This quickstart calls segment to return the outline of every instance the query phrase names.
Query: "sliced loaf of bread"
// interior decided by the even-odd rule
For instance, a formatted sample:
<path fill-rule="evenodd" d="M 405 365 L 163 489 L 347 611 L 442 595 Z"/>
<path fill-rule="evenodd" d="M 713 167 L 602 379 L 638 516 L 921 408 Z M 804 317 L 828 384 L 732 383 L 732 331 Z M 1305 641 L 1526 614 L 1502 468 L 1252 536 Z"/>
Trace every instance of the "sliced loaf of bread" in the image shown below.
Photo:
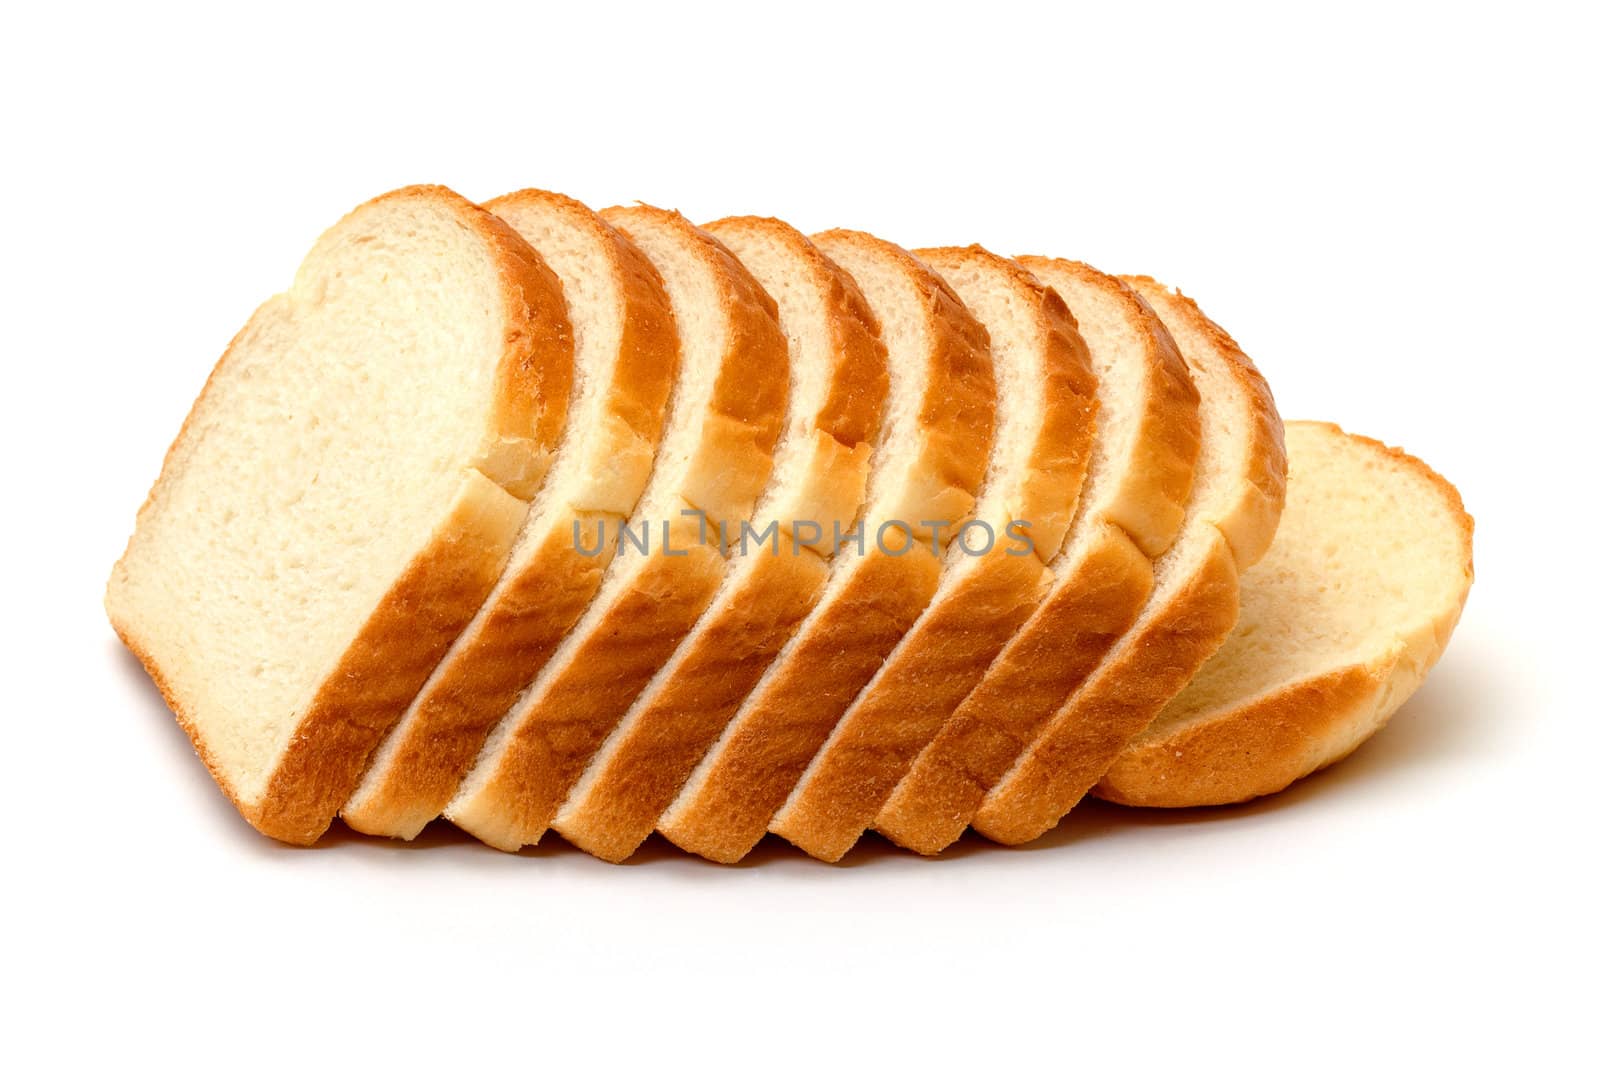
<path fill-rule="evenodd" d="M 564 837 L 595 855 L 619 863 L 641 844 L 701 758 L 819 597 L 835 555 L 834 530 L 852 524 L 863 501 L 873 442 L 877 439 L 888 388 L 886 359 L 876 322 L 854 282 L 803 235 L 774 219 L 734 218 L 704 227 L 734 253 L 775 300 L 788 343 L 791 382 L 788 422 L 776 450 L 772 478 L 749 526 L 728 532 L 733 545 L 730 570 L 709 608 L 622 720 L 575 787 L 551 824 Z"/>
<path fill-rule="evenodd" d="M 1124 745 L 1145 728 L 1220 646 L 1238 617 L 1238 575 L 1266 553 L 1278 521 L 1285 492 L 1283 429 L 1266 382 L 1237 345 L 1190 300 L 1145 277 L 1124 279 L 1150 304 L 1178 346 L 1199 392 L 1200 450 L 1187 512 L 1173 545 L 1154 564 L 1154 589 L 1140 616 L 1050 720 L 982 802 L 972 821 L 975 829 L 998 842 L 1019 845 L 1051 829 L 1104 774 Z"/>
<path fill-rule="evenodd" d="M 441 187 L 412 187 L 359 206 L 317 241 L 288 291 L 259 308 L 219 361 L 171 449 L 107 590 L 106 607 L 114 627 L 150 672 L 222 788 L 256 829 L 287 842 L 310 843 L 322 833 L 356 785 L 372 753 L 493 586 L 548 467 L 565 421 L 572 376 L 572 340 L 559 282 L 529 246 L 498 218 Z"/>
<path fill-rule="evenodd" d="M 570 789 L 611 731 L 704 611 L 724 578 L 726 563 L 719 533 L 749 519 L 771 473 L 773 452 L 785 424 L 789 384 L 786 344 L 772 299 L 722 245 L 675 213 L 642 206 L 608 209 L 602 216 L 637 243 L 662 277 L 679 330 L 681 366 L 652 473 L 595 598 L 524 694 L 498 723 L 444 814 L 452 821 L 497 848 L 513 850 L 538 841 Z"/>
<path fill-rule="evenodd" d="M 1241 580 L 1239 624 L 1185 690 L 1119 756 L 1095 792 L 1118 803 L 1164 807 L 1233 803 L 1273 792 L 1346 756 L 1385 724 L 1437 661 L 1459 618 L 1473 578 L 1472 523 L 1454 487 L 1416 458 L 1326 423 L 1290 423 L 1285 427 L 1289 458 L 1288 497 L 1277 535 L 1265 556 Z"/>
<path fill-rule="evenodd" d="M 839 559 L 814 611 L 803 621 L 658 822 L 658 829 L 680 847 L 723 862 L 736 862 L 765 835 L 770 820 L 850 702 L 916 620 L 936 590 L 942 564 L 930 545 L 933 532 L 961 521 L 971 508 L 988 462 L 994 421 L 995 385 L 987 335 L 949 287 L 919 260 L 896 246 L 859 232 L 833 231 L 812 238 L 820 249 L 854 278 L 880 324 L 889 362 L 888 415 L 874 453 L 856 543 L 841 546 Z"/>
<path fill-rule="evenodd" d="M 995 441 L 986 477 L 968 523 L 950 533 L 944 573 L 929 607 L 853 701 L 771 824 L 771 829 L 815 857 L 836 861 L 856 842 L 915 758 L 981 677 L 1008 640 L 1035 611 L 1051 582 L 1050 561 L 1057 555 L 1074 514 L 1090 456 L 1095 424 L 1095 380 L 1086 347 L 1062 298 L 1016 263 L 975 247 L 922 250 L 917 255 L 947 281 L 989 334 L 997 384 Z"/>
<path fill-rule="evenodd" d="M 630 516 L 650 472 L 678 359 L 677 331 L 657 270 L 631 241 L 582 204 L 554 193 L 526 189 L 484 205 L 514 228 L 543 257 L 562 284 L 574 333 L 574 381 L 570 418 L 553 466 L 533 503 L 506 570 L 477 617 L 466 628 L 374 756 L 359 788 L 342 808 L 343 821 L 362 832 L 410 839 L 443 810 L 472 764 L 490 730 L 544 666 L 593 597 L 616 548 L 616 525 Z"/>
<path fill-rule="evenodd" d="M 898 844 L 931 855 L 962 835 L 985 796 L 1060 706 L 1063 694 L 1072 693 L 1140 613 L 1154 583 L 1152 561 L 1169 548 L 1184 518 L 1200 444 L 1199 397 L 1176 346 L 1156 315 L 1124 282 L 1079 263 L 1028 257 L 1021 264 L 1062 296 L 1078 321 L 1098 383 L 1099 416 L 1090 469 L 1079 510 L 1062 551 L 1051 564 L 1056 578 L 1050 594 L 914 763 L 875 818 L 875 827 Z"/>

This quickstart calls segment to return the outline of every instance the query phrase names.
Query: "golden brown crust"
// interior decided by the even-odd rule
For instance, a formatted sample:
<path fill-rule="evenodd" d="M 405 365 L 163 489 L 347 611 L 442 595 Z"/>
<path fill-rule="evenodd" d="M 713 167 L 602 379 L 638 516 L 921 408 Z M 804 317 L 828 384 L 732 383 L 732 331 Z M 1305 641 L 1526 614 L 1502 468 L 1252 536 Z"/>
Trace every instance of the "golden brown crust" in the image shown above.
<path fill-rule="evenodd" d="M 618 731 L 550 824 L 568 840 L 600 858 L 619 863 L 643 842 L 704 753 L 781 650 L 787 639 L 815 605 L 828 573 L 827 562 L 807 549 L 796 549 L 786 536 L 781 536 L 777 555 L 753 557 L 735 588 L 696 627 L 686 656 L 673 662 L 664 683 L 630 713 L 627 732 Z"/>
<path fill-rule="evenodd" d="M 730 217 L 706 224 L 703 228 L 716 239 L 725 240 L 733 233 L 757 235 L 782 244 L 795 261 L 805 266 L 809 283 L 817 288 L 820 300 L 827 309 L 834 351 L 839 353 L 830 371 L 826 397 L 814 420 L 816 425 L 848 449 L 875 441 L 881 429 L 888 386 L 888 374 L 878 324 L 854 279 L 828 257 L 814 243 L 778 219 L 752 217 Z"/>
<path fill-rule="evenodd" d="M 1153 742 L 1133 745 L 1121 755 L 1094 789 L 1095 795 L 1127 806 L 1178 807 L 1233 803 L 1280 790 L 1316 767 L 1304 768 L 1305 755 L 1316 746 L 1321 735 L 1343 721 L 1361 715 L 1383 692 L 1384 672 L 1356 665 L 1320 675 L 1252 702 L 1219 719 L 1202 720 Z"/>
<path fill-rule="evenodd" d="M 1036 609 L 1047 585 L 1048 572 L 1034 555 L 1010 557 L 1001 551 L 978 558 L 962 580 L 929 607 L 848 709 L 772 821 L 769 828 L 816 858 L 836 862 L 854 845 L 912 761 L 984 673 L 1006 641 Z"/>
<path fill-rule="evenodd" d="M 1263 375 L 1227 332 L 1205 315 L 1192 299 L 1146 276 L 1127 276 L 1122 279 L 1150 304 L 1163 321 L 1175 328 L 1180 324 L 1199 333 L 1227 363 L 1233 383 L 1246 398 L 1246 418 L 1231 421 L 1235 432 L 1246 434 L 1245 454 L 1249 460 L 1243 477 L 1234 483 L 1234 497 L 1211 519 L 1227 538 L 1241 571 L 1248 568 L 1263 556 L 1272 542 L 1286 493 L 1287 459 L 1283 427 L 1269 386 Z"/>
<path fill-rule="evenodd" d="M 685 551 L 684 556 L 653 553 L 628 573 L 626 589 L 606 609 L 604 621 L 586 631 L 553 674 L 538 682 L 532 706 L 519 718 L 488 779 L 468 796 L 459 797 L 445 813 L 454 823 L 496 848 L 512 851 L 537 842 L 590 759 L 708 605 L 722 579 L 725 562 L 714 543 L 700 544 L 696 522 L 680 518 L 671 520 L 672 552 Z"/>
<path fill-rule="evenodd" d="M 1173 551 L 1198 554 L 1182 571 L 1163 572 L 1192 557 L 1173 557 L 1157 563 L 1156 593 L 1139 619 L 989 793 L 973 818 L 974 829 L 1002 843 L 1017 844 L 1033 839 L 1053 827 L 1103 775 L 1126 744 L 1145 728 L 1220 646 L 1238 617 L 1238 574 L 1264 553 L 1275 532 L 1285 497 L 1287 463 L 1282 424 L 1263 378 L 1231 338 L 1202 314 L 1194 302 L 1145 277 L 1124 279 L 1153 307 L 1174 336 L 1191 329 L 1225 378 L 1230 397 L 1202 398 L 1202 404 L 1216 404 L 1231 433 L 1242 436 L 1246 460 L 1220 501 L 1188 519 Z M 1199 353 L 1187 352 L 1192 363 Z"/>
<path fill-rule="evenodd" d="M 570 225 L 588 230 L 596 236 L 616 280 L 623 307 L 619 349 L 604 404 L 607 421 L 624 428 L 607 447 L 614 453 L 613 466 L 626 472 L 615 476 L 618 498 L 608 501 L 580 501 L 574 505 L 580 510 L 606 510 L 616 514 L 631 509 L 650 471 L 678 365 L 679 338 L 671 307 L 658 272 L 641 250 L 600 215 L 574 199 L 543 190 L 525 189 L 498 198 L 484 206 L 492 212 L 504 211 L 511 219 L 524 210 L 549 210 L 557 213 Z"/>
<path fill-rule="evenodd" d="M 1139 354 L 1147 382 L 1138 411 L 1131 413 L 1133 446 L 1112 499 L 1102 505 L 1106 518 L 1122 528 L 1151 559 L 1166 551 L 1182 525 L 1200 448 L 1199 393 L 1171 335 L 1151 307 L 1121 280 L 1077 261 L 1024 255 L 1018 260 L 1045 283 L 1065 290 L 1077 286 L 1097 290 L 1123 309 L 1142 344 Z"/>
<path fill-rule="evenodd" d="M 1125 635 L 1111 654 L 1050 722 L 980 805 L 971 825 L 981 833 L 1003 844 L 1024 844 L 1051 829 L 1096 782 L 1129 739 L 1141 731 L 1223 641 L 1237 617 L 1237 571 L 1227 542 L 1213 526 L 1201 524 L 1193 536 L 1209 538 L 1202 557 L 1181 584 L 1146 609 L 1136 628 Z"/>
<path fill-rule="evenodd" d="M 869 544 L 865 557 L 839 565 L 819 606 L 804 622 L 778 663 L 766 674 L 658 823 L 657 829 L 681 847 L 722 862 L 735 862 L 761 839 L 770 820 L 850 702 L 916 620 L 936 590 L 941 563 L 928 549 L 914 546 L 900 555 L 890 555 Z M 812 239 L 835 260 L 858 255 L 888 266 L 910 282 L 929 328 L 925 389 L 918 399 L 919 454 L 904 485 L 882 488 L 870 511 L 914 523 L 929 518 L 956 522 L 968 511 L 984 476 L 993 433 L 995 394 L 987 334 L 944 281 L 905 250 L 858 231 L 829 231 Z"/>
<path fill-rule="evenodd" d="M 781 531 L 773 549 L 751 548 L 675 655 L 597 755 L 551 824 L 568 840 L 602 858 L 620 863 L 642 843 L 695 767 L 817 601 L 829 572 L 828 562 Z M 824 311 L 831 337 L 816 358 L 827 360 L 825 398 L 817 411 L 797 413 L 814 428 L 805 454 L 790 457 L 805 470 L 796 480 L 804 487 L 797 514 L 777 516 L 782 529 L 804 517 L 831 531 L 833 522 L 849 524 L 861 503 L 868 458 L 881 423 L 887 388 L 886 356 L 875 322 L 853 280 L 796 231 L 773 219 L 739 219 L 710 224 L 709 232 L 741 249 L 745 237 L 779 244 L 787 250 L 789 270 L 799 265 Z"/>
<path fill-rule="evenodd" d="M 503 441 L 526 440 L 540 455 L 536 468 L 525 468 L 513 459 L 503 475 L 498 469 L 508 462 L 505 449 L 499 442 L 489 442 L 484 473 L 524 500 L 530 499 L 542 482 L 564 430 L 573 382 L 573 337 L 561 284 L 544 261 L 503 219 L 477 208 L 472 217 L 480 223 L 504 263 L 504 274 L 519 281 L 505 288 L 507 322 L 526 325 L 508 327 L 506 338 L 507 355 L 499 365 L 497 386 L 499 438 Z"/>
<path fill-rule="evenodd" d="M 1436 492 L 1452 519 L 1463 567 L 1457 595 L 1405 632 L 1394 634 L 1391 646 L 1379 655 L 1322 672 L 1167 727 L 1158 723 L 1127 747 L 1095 788 L 1096 795 L 1127 805 L 1170 807 L 1234 803 L 1275 792 L 1347 755 L 1385 724 L 1396 709 L 1414 692 L 1443 650 L 1463 608 L 1473 577 L 1472 548 L 1473 521 L 1454 486 L 1416 457 L 1372 439 L 1348 433 L 1328 423 L 1292 423 L 1290 432 L 1332 434 L 1355 446 L 1373 450 Z"/>
<path fill-rule="evenodd" d="M 451 514 L 391 588 L 318 691 L 271 776 L 261 799 L 245 813 L 264 834 L 292 843 L 309 844 L 320 836 L 358 783 L 372 751 L 387 733 L 460 630 L 471 620 L 502 572 L 527 506 L 475 472 L 471 474 Z"/>
<path fill-rule="evenodd" d="M 771 298 L 725 247 L 675 212 L 644 205 L 603 209 L 600 216 L 627 235 L 640 226 L 662 227 L 682 235 L 718 278 L 721 312 L 726 316 L 728 357 L 722 361 L 694 457 L 681 484 L 681 496 L 713 521 L 733 524 L 748 518 L 770 475 L 773 448 L 781 432 L 788 400 L 787 343 L 777 323 L 777 310 Z"/>
<path fill-rule="evenodd" d="M 935 854 L 961 837 L 983 800 L 1062 703 L 1063 695 L 1075 691 L 1140 613 L 1153 583 L 1150 561 L 1120 528 L 1102 521 L 1076 567 L 1061 576 L 1047 600 L 1027 622 L 912 765 L 874 819 L 873 827 L 901 846 L 926 854 Z"/>
<path fill-rule="evenodd" d="M 346 804 L 340 815 L 350 827 L 367 834 L 412 838 L 443 811 L 472 764 L 490 730 L 547 661 L 596 593 L 611 551 L 589 556 L 573 550 L 573 526 L 569 523 L 552 526 L 550 536 L 529 555 L 519 573 L 496 586 L 488 612 L 472 622 L 470 643 L 459 647 L 424 684 L 410 710 L 405 734 L 384 764 L 382 777 Z M 602 534 L 614 550 L 616 517 L 593 513 L 571 513 L 585 549 L 598 546 Z"/>
<path fill-rule="evenodd" d="M 889 242 L 858 231 L 834 230 L 814 235 L 812 239 L 824 253 L 839 261 L 848 253 L 881 261 L 903 275 L 910 283 L 929 328 L 927 367 L 928 385 L 918 402 L 917 429 L 923 445 L 902 486 L 883 488 L 873 507 L 879 514 L 893 516 L 915 526 L 924 519 L 958 522 L 970 509 L 986 473 L 995 420 L 995 380 L 987 333 L 945 282 L 912 254 Z"/>
<path fill-rule="evenodd" d="M 496 218 L 442 186 L 412 186 L 385 194 L 352 211 L 347 218 L 380 203 L 407 197 L 434 201 L 486 241 L 497 264 L 507 325 L 480 471 L 466 471 L 459 495 L 430 542 L 399 577 L 313 698 L 257 800 L 243 802 L 207 748 L 194 720 L 163 675 L 148 641 L 108 603 L 115 628 L 149 671 L 215 779 L 249 822 L 264 834 L 290 843 L 309 844 L 320 836 L 357 783 L 370 752 L 404 710 L 407 684 L 420 685 L 455 633 L 469 621 L 503 567 L 529 495 L 546 468 L 564 422 L 572 373 L 572 336 L 559 283 L 540 258 Z M 220 359 L 166 456 L 162 472 L 139 514 L 144 516 L 217 376 L 249 329 L 247 324 Z"/>
<path fill-rule="evenodd" d="M 493 727 L 545 665 L 594 596 L 616 544 L 616 525 L 626 514 L 577 510 L 583 502 L 568 501 L 547 525 L 542 542 L 522 548 L 478 616 L 414 698 L 384 752 L 341 813 L 346 823 L 363 833 L 412 838 L 447 806 Z M 634 244 L 582 204 L 554 193 L 526 189 L 488 203 L 515 220 L 521 211 L 549 211 L 594 236 L 619 287 L 621 334 L 604 401 L 604 418 L 611 437 L 597 455 L 611 482 L 597 487 L 598 500 L 631 509 L 644 485 L 655 450 L 679 356 L 677 332 L 659 274 Z"/>
<path fill-rule="evenodd" d="M 1046 599 L 907 771 L 874 819 L 874 827 L 900 845 L 933 855 L 960 838 L 987 793 L 1013 764 L 1068 695 L 1076 690 L 1136 619 L 1153 589 L 1150 557 L 1169 546 L 1182 521 L 1199 448 L 1199 395 L 1170 336 L 1150 308 L 1122 282 L 1080 263 L 1032 257 L 1023 261 L 1043 280 L 1078 295 L 1088 289 L 1114 302 L 1138 340 L 1137 347 L 1120 345 L 1103 357 L 1139 361 L 1146 385 L 1134 409 L 1121 415 L 1130 426 L 1129 458 L 1096 452 L 1110 469 L 1098 471 L 1097 500 L 1077 517 L 1072 542 L 1056 564 L 1057 581 Z"/>
<path fill-rule="evenodd" d="M 1041 351 L 1042 376 L 1031 385 L 1043 399 L 1043 416 L 1024 463 L 1025 473 L 1014 497 L 1013 518 L 1025 520 L 1040 559 L 1048 564 L 1059 548 L 1074 515 L 1091 456 L 1097 412 L 1096 379 L 1076 321 L 1061 296 L 1012 260 L 1003 259 L 974 244 L 968 247 L 920 249 L 915 254 L 936 271 L 974 270 L 983 272 L 1010 292 L 1018 313 L 1030 318 L 1031 340 Z"/>
<path fill-rule="evenodd" d="M 1027 449 L 1022 478 L 1009 499 L 1008 520 L 1026 522 L 1037 552 L 1017 557 L 997 548 L 956 572 L 846 712 L 769 828 L 817 858 L 835 862 L 854 844 L 919 753 L 977 683 L 1009 639 L 1037 608 L 1051 583 L 1045 563 L 1058 550 L 1077 505 L 1093 441 L 1095 413 L 1095 382 L 1087 350 L 1061 297 L 1014 264 L 975 247 L 919 251 L 917 255 L 939 272 L 977 272 L 1008 292 L 1011 313 L 1028 317 L 1029 340 L 1038 346 L 1044 373 L 1033 383 L 1043 416 Z"/>
<path fill-rule="evenodd" d="M 680 847 L 719 862 L 736 863 L 765 835 L 772 814 L 779 809 L 845 708 L 919 616 L 936 589 L 942 566 L 930 552 L 917 548 L 898 557 L 872 550 L 849 571 L 848 580 L 804 622 L 804 630 L 790 647 L 781 666 L 768 673 L 737 714 L 733 727 L 715 746 L 680 797 L 658 822 L 657 830 Z"/>
<path fill-rule="evenodd" d="M 646 521 L 670 523 L 674 556 L 658 551 L 636 566 L 614 567 L 605 580 L 626 583 L 600 616 L 571 636 L 572 643 L 512 714 L 518 717 L 483 781 L 457 797 L 446 813 L 456 824 L 498 848 L 512 850 L 538 841 L 590 760 L 708 606 L 726 574 L 726 563 L 714 537 L 705 542 L 698 521 L 679 515 L 646 516 Z M 710 269 L 728 327 L 707 413 L 699 425 L 699 441 L 680 484 L 684 507 L 699 508 L 711 522 L 733 524 L 748 519 L 770 472 L 772 454 L 786 414 L 788 387 L 787 347 L 771 298 L 722 245 L 673 212 L 643 206 L 609 209 L 601 215 L 626 234 L 644 226 L 670 231 Z"/>
<path fill-rule="evenodd" d="M 421 185 L 402 188 L 372 199 L 345 217 L 387 201 L 411 198 L 429 200 L 454 213 L 489 245 L 507 282 L 501 289 L 506 324 L 505 352 L 496 369 L 495 397 L 476 462 L 479 471 L 525 502 L 538 490 L 564 429 L 573 380 L 573 336 L 560 283 L 544 261 L 506 222 L 441 185 Z"/>

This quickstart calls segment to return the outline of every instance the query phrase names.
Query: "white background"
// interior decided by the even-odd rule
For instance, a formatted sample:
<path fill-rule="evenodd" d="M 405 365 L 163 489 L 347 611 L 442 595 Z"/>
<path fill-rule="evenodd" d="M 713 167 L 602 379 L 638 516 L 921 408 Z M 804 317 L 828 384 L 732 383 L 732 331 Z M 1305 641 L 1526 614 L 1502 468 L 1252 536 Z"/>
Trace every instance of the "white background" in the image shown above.
<path fill-rule="evenodd" d="M 5 506 L 5 938 L 0 1057 L 17 1063 L 94 1051 L 187 1059 L 468 1063 L 591 1058 L 1181 1062 L 1531 1056 L 1563 1063 L 1594 1055 L 1595 921 L 1594 465 L 1596 28 L 1581 7 L 1271 7 L 1223 12 L 1117 4 L 882 8 L 806 2 L 774 15 L 758 2 L 698 14 L 671 2 L 627 10 L 385 6 L 349 16 L 318 6 L 10 8 L 0 40 Z M 743 867 L 724 870 L 653 845 L 628 867 L 610 867 L 557 842 L 505 857 L 440 827 L 409 848 L 332 832 L 323 848 L 296 851 L 255 836 L 226 803 L 101 613 L 100 591 L 167 445 L 214 359 L 257 302 L 283 286 L 319 231 L 372 194 L 427 180 L 481 199 L 529 184 L 566 191 L 596 206 L 640 198 L 704 220 L 735 213 L 775 213 L 804 228 L 865 227 L 906 245 L 980 241 L 998 251 L 1063 254 L 1179 283 L 1238 338 L 1269 376 L 1285 416 L 1326 418 L 1415 451 L 1456 482 L 1477 519 L 1478 584 L 1443 664 L 1390 728 L 1343 765 L 1275 799 L 1212 814 L 1140 814 L 1089 805 L 1032 848 L 1010 852 L 968 840 L 934 863 L 870 842 L 832 869 L 770 841 Z"/>

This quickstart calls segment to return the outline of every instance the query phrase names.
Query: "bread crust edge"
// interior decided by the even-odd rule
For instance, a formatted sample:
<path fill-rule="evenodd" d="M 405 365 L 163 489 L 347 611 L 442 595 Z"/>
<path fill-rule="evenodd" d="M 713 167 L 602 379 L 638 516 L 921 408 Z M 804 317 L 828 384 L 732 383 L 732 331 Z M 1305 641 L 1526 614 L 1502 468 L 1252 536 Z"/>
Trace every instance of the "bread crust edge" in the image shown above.
<path fill-rule="evenodd" d="M 700 529 L 682 516 L 651 516 L 669 522 L 674 543 L 686 546 L 687 557 L 657 554 L 620 579 L 630 582 L 595 626 L 573 637 L 586 646 L 558 675 L 534 681 L 538 703 L 507 713 L 519 715 L 487 778 L 469 793 L 457 795 L 445 813 L 454 823 L 494 847 L 510 851 L 539 841 L 589 763 L 642 691 L 692 629 L 725 578 L 726 562 L 717 545 L 700 542 Z M 667 226 L 690 236 L 689 247 L 717 279 L 721 313 L 727 317 L 727 334 L 700 434 L 679 485 L 685 508 L 699 510 L 711 524 L 748 520 L 770 474 L 773 454 L 788 409 L 787 340 L 778 323 L 775 302 L 724 246 L 677 213 L 642 205 L 603 210 L 600 216 L 628 236 L 630 222 Z"/>
<path fill-rule="evenodd" d="M 740 560 L 679 649 L 606 742 L 550 824 L 570 842 L 611 863 L 623 861 L 646 839 L 696 766 L 820 598 L 833 564 L 779 531 L 775 554 Z M 719 240 L 733 230 L 756 233 L 783 245 L 806 271 L 824 307 L 830 336 L 827 384 L 820 410 L 810 413 L 811 451 L 800 460 L 804 473 L 791 502 L 795 512 L 779 522 L 815 521 L 830 533 L 833 522 L 848 525 L 862 504 L 872 444 L 882 424 L 888 389 L 886 354 L 874 316 L 852 278 L 801 234 L 775 219 L 737 218 L 711 223 L 704 229 Z"/>
<path fill-rule="evenodd" d="M 393 199 L 412 197 L 439 202 L 462 217 L 499 259 L 500 299 L 508 320 L 479 468 L 467 467 L 452 506 L 430 539 L 393 583 L 297 720 L 295 734 L 268 774 L 260 798 L 250 803 L 242 798 L 204 742 L 199 727 L 130 621 L 120 618 L 109 591 L 107 609 L 116 632 L 146 668 L 218 785 L 250 824 L 265 835 L 292 844 L 312 844 L 322 835 L 356 784 L 369 754 L 405 708 L 394 706 L 394 681 L 417 672 L 373 663 L 392 657 L 412 666 L 433 654 L 429 640 L 407 628 L 408 605 L 425 595 L 434 605 L 435 626 L 453 635 L 472 618 L 507 559 L 515 531 L 527 509 L 528 480 L 541 479 L 564 422 L 572 371 L 572 337 L 559 284 L 542 260 L 499 220 L 443 186 L 409 186 L 383 194 L 351 210 L 330 232 L 361 211 Z M 219 358 L 164 458 L 161 472 L 139 513 L 141 520 L 164 479 L 176 447 L 191 431 L 193 418 L 248 327 L 247 323 Z"/>
<path fill-rule="evenodd" d="M 1352 434 L 1331 423 L 1291 423 L 1338 434 L 1361 447 L 1372 448 L 1421 479 L 1443 500 L 1453 520 L 1464 564 L 1459 594 L 1404 633 L 1381 656 L 1327 670 L 1182 724 L 1177 729 L 1135 740 L 1118 758 L 1094 790 L 1096 796 L 1127 806 L 1184 807 L 1239 803 L 1282 790 L 1300 779 L 1343 759 L 1382 728 L 1417 689 L 1439 659 L 1463 611 L 1474 576 L 1472 542 L 1474 523 L 1454 485 L 1417 457 L 1372 438 Z"/>
<path fill-rule="evenodd" d="M 345 822 L 364 834 L 413 839 L 450 801 L 494 725 L 532 681 L 594 597 L 617 542 L 614 530 L 600 556 L 576 552 L 569 531 L 576 522 L 585 546 L 626 515 L 581 509 L 568 499 L 544 541 L 527 555 L 517 574 L 505 574 L 462 636 L 473 638 L 472 646 L 448 651 L 412 701 L 395 729 L 405 731 L 382 768 L 372 765 L 342 813 Z M 532 201 L 568 216 L 578 226 L 589 227 L 600 240 L 618 284 L 622 330 L 603 405 L 607 444 L 599 445 L 595 453 L 612 467 L 614 484 L 600 487 L 598 496 L 633 509 L 653 463 L 679 358 L 678 330 L 655 267 L 631 241 L 587 207 L 562 195 L 528 188 L 487 202 L 485 210 Z M 634 457 L 617 464 L 615 455 Z"/>

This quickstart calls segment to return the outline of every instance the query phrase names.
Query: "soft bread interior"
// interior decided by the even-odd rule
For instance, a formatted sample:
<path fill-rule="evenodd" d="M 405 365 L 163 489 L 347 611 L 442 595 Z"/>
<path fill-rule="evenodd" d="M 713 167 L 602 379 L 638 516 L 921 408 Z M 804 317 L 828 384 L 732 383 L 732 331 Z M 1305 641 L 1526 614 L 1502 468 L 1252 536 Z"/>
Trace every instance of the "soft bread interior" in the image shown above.
<path fill-rule="evenodd" d="M 288 293 L 271 300 L 252 317 L 214 373 L 172 452 L 107 596 L 112 615 L 160 635 L 163 676 L 218 773 L 242 804 L 254 804 L 318 687 L 408 563 L 421 551 L 484 454 L 488 414 L 497 402 L 497 369 L 508 325 L 503 280 L 483 241 L 447 209 L 426 198 L 391 196 L 363 207 L 325 234 L 305 261 Z"/>
<path fill-rule="evenodd" d="M 1240 619 L 1229 639 L 1145 733 L 1146 740 L 1170 734 L 1203 717 L 1224 716 L 1234 707 L 1303 680 L 1358 664 L 1381 662 L 1419 628 L 1431 627 L 1438 618 L 1454 620 L 1471 567 L 1471 550 L 1458 496 L 1422 466 L 1325 424 L 1292 422 L 1285 427 L 1290 459 L 1287 503 L 1272 548 L 1242 577 Z"/>

